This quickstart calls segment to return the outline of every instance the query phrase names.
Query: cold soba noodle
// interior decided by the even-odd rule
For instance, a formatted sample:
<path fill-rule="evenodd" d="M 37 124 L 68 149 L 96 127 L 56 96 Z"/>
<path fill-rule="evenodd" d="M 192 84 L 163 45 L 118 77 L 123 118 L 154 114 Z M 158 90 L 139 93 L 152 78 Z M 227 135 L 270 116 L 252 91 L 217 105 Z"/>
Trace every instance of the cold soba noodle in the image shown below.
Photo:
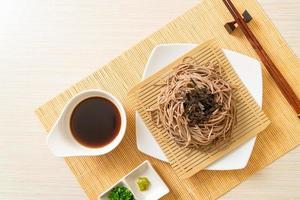
<path fill-rule="evenodd" d="M 151 108 L 149 110 L 158 127 L 162 126 L 178 145 L 191 148 L 200 148 L 214 144 L 218 144 L 223 141 L 230 139 L 232 128 L 236 120 L 236 114 L 235 103 L 233 99 L 233 89 L 221 76 L 221 69 L 218 64 L 208 63 L 204 65 L 200 65 L 192 57 L 187 57 L 176 68 L 174 73 L 166 81 L 157 100 L 157 104 Z"/>

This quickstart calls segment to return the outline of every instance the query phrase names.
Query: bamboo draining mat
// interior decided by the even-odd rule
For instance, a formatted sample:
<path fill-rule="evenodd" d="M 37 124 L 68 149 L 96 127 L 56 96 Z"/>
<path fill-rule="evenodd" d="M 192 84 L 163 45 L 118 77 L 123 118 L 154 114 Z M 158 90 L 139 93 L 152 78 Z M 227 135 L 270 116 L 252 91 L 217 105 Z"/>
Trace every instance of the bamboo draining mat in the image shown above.
<path fill-rule="evenodd" d="M 129 91 L 129 97 L 130 101 L 138 111 L 145 123 L 167 157 L 176 174 L 181 178 L 186 178 L 190 177 L 206 167 L 213 162 L 225 155 L 263 130 L 269 125 L 269 121 L 236 73 L 215 40 L 208 40 L 179 58 L 148 78 L 144 80 Z M 207 63 L 216 63 L 221 67 L 224 80 L 234 86 L 233 96 L 236 100 L 237 116 L 237 122 L 232 131 L 232 137 L 230 141 L 223 144 L 217 148 L 207 151 L 192 150 L 184 147 L 179 147 L 169 135 L 163 127 L 158 128 L 155 121 L 154 123 L 151 115 L 147 110 L 156 104 L 161 89 L 160 85 L 164 84 L 169 77 L 173 74 L 176 67 L 187 57 L 193 57 L 200 65 L 204 65 Z"/>
<path fill-rule="evenodd" d="M 137 84 L 141 79 L 145 64 L 153 48 L 158 44 L 176 42 L 200 43 L 211 38 L 216 38 L 221 47 L 230 49 L 257 58 L 256 54 L 238 28 L 232 35 L 228 35 L 223 25 L 233 18 L 220 0 L 205 0 L 190 10 L 133 47 L 94 73 L 77 83 L 36 110 L 37 115 L 45 129 L 49 131 L 68 100 L 79 91 L 89 88 L 102 88 L 112 93 L 120 99 L 126 108 L 128 120 L 127 132 L 122 142 L 117 149 L 105 156 L 93 157 L 83 157 L 65 158 L 66 162 L 90 199 L 96 199 L 97 195 L 131 170 L 145 159 L 149 159 L 169 187 L 171 192 L 162 199 L 215 199 L 231 189 L 259 170 L 263 168 L 298 145 L 300 141 L 300 122 L 295 116 L 294 112 L 283 97 L 268 73 L 263 69 L 264 94 L 263 99 L 263 111 L 272 122 L 267 129 L 259 134 L 250 160 L 247 167 L 243 170 L 225 171 L 202 171 L 188 179 L 180 180 L 168 164 L 162 162 L 144 155 L 137 150 L 135 142 L 135 111 L 127 97 L 128 89 Z M 281 71 L 300 97 L 300 62 L 276 29 L 257 1 L 253 0 L 235 0 L 234 3 L 241 12 L 246 8 L 254 18 L 249 24 L 254 33 L 275 64 Z"/>

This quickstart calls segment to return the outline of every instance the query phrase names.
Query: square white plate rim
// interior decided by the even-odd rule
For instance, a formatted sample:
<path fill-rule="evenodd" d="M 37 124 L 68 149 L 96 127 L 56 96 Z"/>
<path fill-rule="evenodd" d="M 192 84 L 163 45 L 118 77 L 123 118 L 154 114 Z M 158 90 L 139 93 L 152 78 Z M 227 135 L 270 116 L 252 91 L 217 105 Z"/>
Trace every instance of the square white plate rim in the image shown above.
<path fill-rule="evenodd" d="M 133 194 L 136 199 L 139 200 L 156 200 L 162 197 L 168 193 L 169 193 L 169 189 L 168 187 L 153 167 L 151 163 L 147 160 L 146 160 L 126 175 L 120 179 L 115 183 L 108 189 L 99 195 L 98 198 L 100 200 L 107 200 L 108 198 L 109 192 L 115 187 L 119 185 L 123 185 L 129 189 Z M 150 182 L 150 187 L 148 193 L 144 193 L 134 189 L 135 185 L 133 186 L 127 179 L 132 176 L 136 176 L 134 175 L 140 170 L 144 170 L 142 169 L 147 170 L 147 169 L 151 171 L 152 176 L 146 177 L 148 178 Z M 136 198 L 138 196 L 145 196 L 144 198 Z M 157 192 L 159 188 L 159 192 L 155 193 L 155 189 Z M 155 180 L 155 182 L 151 182 L 151 180 Z M 153 190 L 152 188 L 151 190 L 151 186 L 154 186 Z M 137 177 L 131 177 L 134 178 L 139 178 Z M 151 195 L 148 194 L 150 193 Z"/>
<path fill-rule="evenodd" d="M 262 78 L 261 65 L 257 60 L 236 52 L 225 49 L 223 49 L 224 53 L 234 69 L 246 86 L 251 94 L 259 105 L 262 106 Z M 165 66 L 180 56 L 197 46 L 197 44 L 185 43 L 172 43 L 168 44 L 161 44 L 156 46 L 152 51 L 144 70 L 143 79 L 158 71 Z M 208 166 L 205 170 L 232 170 L 244 168 L 247 164 L 252 152 L 255 143 L 256 137 L 254 137 L 243 144 L 225 156 Z M 145 125 L 138 113 L 136 115 L 136 132 L 137 146 L 140 151 L 155 158 L 168 162 L 168 160 L 150 132 Z"/>

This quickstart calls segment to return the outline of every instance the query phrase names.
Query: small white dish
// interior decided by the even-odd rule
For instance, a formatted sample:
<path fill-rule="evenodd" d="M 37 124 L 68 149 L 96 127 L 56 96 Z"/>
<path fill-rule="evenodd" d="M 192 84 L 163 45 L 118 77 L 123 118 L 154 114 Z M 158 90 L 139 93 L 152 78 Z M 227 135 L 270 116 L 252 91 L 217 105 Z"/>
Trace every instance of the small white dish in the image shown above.
<path fill-rule="evenodd" d="M 55 156 L 62 157 L 71 156 L 75 156 L 102 155 L 107 153 L 111 151 L 118 146 L 122 139 L 125 133 L 126 127 L 126 113 L 121 103 L 111 94 L 105 91 L 97 89 L 93 89 L 87 90 L 81 92 L 76 95 L 67 103 L 60 116 L 54 125 L 47 137 L 47 143 L 49 148 Z M 102 147 L 96 148 L 89 148 L 83 145 L 76 141 L 72 135 L 69 124 L 70 118 L 73 110 L 81 101 L 90 97 L 94 97 L 96 96 L 105 98 L 109 100 L 116 106 L 120 113 L 121 120 L 121 124 L 119 132 L 115 139 L 108 144 Z"/>
<path fill-rule="evenodd" d="M 262 104 L 262 75 L 260 63 L 255 59 L 249 57 L 239 53 L 224 49 L 223 48 L 224 53 L 237 73 L 248 89 L 260 107 Z M 180 44 L 162 44 L 157 46 L 153 49 L 151 54 L 145 67 L 145 70 L 143 75 L 143 79 L 155 73 L 180 56 L 197 46 L 197 44 L 178 43 Z M 225 156 L 210 165 L 205 169 L 209 170 L 231 170 L 244 168 L 247 164 L 252 152 L 255 143 L 256 137 L 254 137 L 238 147 L 234 150 Z M 168 162 L 168 160 L 150 132 L 145 125 L 138 113 L 136 115 L 136 132 L 137 146 L 140 151 L 146 154 L 166 162 Z"/>
<path fill-rule="evenodd" d="M 100 195 L 99 196 L 99 200 L 108 200 L 108 197 L 111 191 L 114 187 L 122 185 L 123 186 L 127 187 L 133 194 L 136 200 L 157 200 L 159 199 L 168 193 L 169 193 L 169 189 L 157 173 L 148 160 L 147 160 L 143 162 L 143 163 L 133 170 L 127 175 L 121 179 L 111 187 Z M 136 181 L 139 177 L 147 177 L 150 182 L 150 184 L 149 188 L 145 191 L 139 191 Z"/>

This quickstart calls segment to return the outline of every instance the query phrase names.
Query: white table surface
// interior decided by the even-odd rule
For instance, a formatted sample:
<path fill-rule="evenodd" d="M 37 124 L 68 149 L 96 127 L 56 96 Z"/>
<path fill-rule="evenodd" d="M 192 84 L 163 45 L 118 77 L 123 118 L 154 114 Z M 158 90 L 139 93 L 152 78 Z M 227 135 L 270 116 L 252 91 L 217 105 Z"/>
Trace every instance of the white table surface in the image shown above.
<path fill-rule="evenodd" d="M 0 5 L 0 126 L 0 199 L 31 200 L 75 200 L 86 199 L 86 196 L 62 159 L 53 157 L 46 147 L 44 131 L 34 114 L 34 109 L 76 81 L 87 75 L 157 29 L 196 4 L 197 0 L 91 0 L 87 1 L 79 0 L 62 0 L 58 1 L 50 0 L 1 0 Z M 223 200 L 268 199 L 276 200 L 289 199 L 300 199 L 300 148 L 292 151 L 252 177 L 222 197 Z M 259 0 L 264 8 L 298 56 L 300 55 L 300 0 Z"/>

